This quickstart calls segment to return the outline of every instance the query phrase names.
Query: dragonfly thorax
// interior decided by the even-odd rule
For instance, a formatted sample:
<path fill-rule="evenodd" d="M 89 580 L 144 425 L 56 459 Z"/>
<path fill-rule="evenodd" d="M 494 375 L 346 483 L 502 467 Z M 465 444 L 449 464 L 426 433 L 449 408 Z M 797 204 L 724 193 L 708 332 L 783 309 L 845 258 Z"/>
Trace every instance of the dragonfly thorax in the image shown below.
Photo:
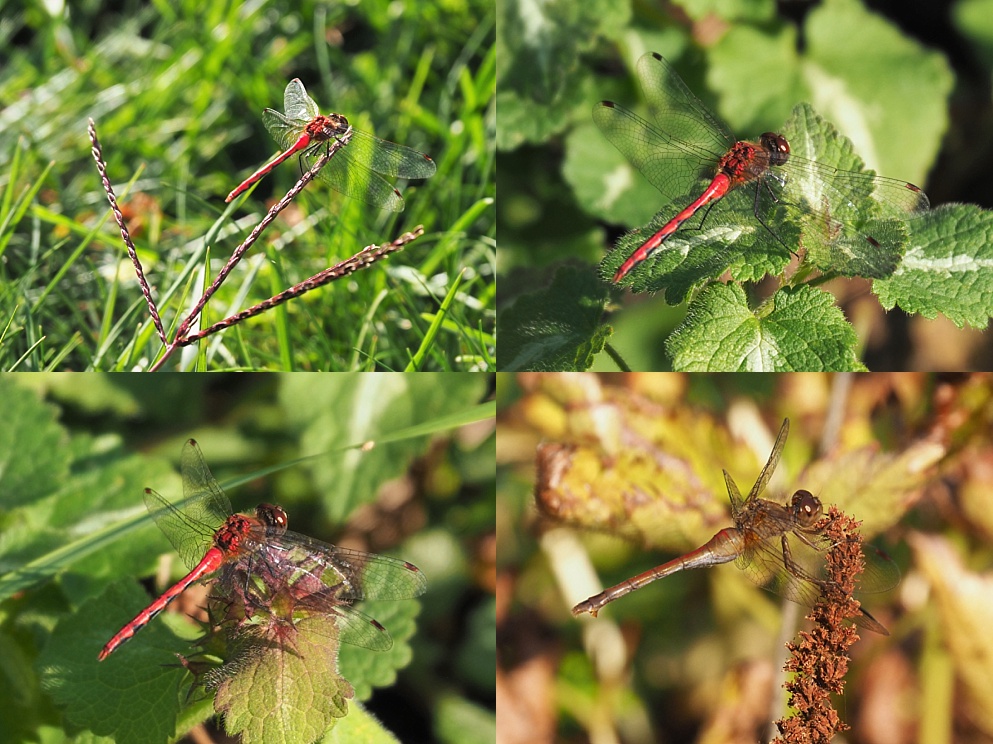
<path fill-rule="evenodd" d="M 327 115 L 319 115 L 307 124 L 306 130 L 313 141 L 324 141 L 329 140 L 345 133 L 348 129 L 349 125 L 346 117 L 340 114 L 334 113 Z"/>

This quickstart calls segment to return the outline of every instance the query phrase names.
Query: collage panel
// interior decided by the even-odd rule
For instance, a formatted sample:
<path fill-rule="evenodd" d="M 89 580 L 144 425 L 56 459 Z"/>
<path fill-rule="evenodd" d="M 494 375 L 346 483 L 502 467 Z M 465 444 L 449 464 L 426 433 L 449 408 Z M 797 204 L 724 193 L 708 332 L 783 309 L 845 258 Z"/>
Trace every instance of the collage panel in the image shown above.
<path fill-rule="evenodd" d="M 991 608 L 991 484 L 993 379 L 989 374 L 735 375 L 527 373 L 499 379 L 497 529 L 499 569 L 497 701 L 499 742 L 720 742 L 987 742 L 993 736 L 989 679 L 993 666 L 985 624 Z"/>
<path fill-rule="evenodd" d="M 490 0 L 338 3 L 274 0 L 220 5 L 97 2 L 5 4 L 0 39 L 0 197 L 0 371 L 417 371 L 486 372 L 495 369 L 495 10 Z"/>
<path fill-rule="evenodd" d="M 55 736 L 148 744 L 172 741 L 309 742 L 464 742 L 490 744 L 495 741 L 494 426 L 493 378 L 485 375 L 92 375 L 0 375 L 0 405 L 5 413 L 0 474 L 0 599 L 4 612 L 0 742 L 25 742 Z"/>
<path fill-rule="evenodd" d="M 980 2 L 905 4 L 844 2 L 720 3 L 552 3 L 536 14 L 526 1 L 498 0 L 498 171 L 501 191 L 498 318 L 504 371 L 568 371 L 797 372 L 986 370 L 993 368 L 993 345 L 987 331 L 993 312 L 993 272 L 990 268 L 992 130 L 979 124 L 992 114 L 990 21 Z"/>

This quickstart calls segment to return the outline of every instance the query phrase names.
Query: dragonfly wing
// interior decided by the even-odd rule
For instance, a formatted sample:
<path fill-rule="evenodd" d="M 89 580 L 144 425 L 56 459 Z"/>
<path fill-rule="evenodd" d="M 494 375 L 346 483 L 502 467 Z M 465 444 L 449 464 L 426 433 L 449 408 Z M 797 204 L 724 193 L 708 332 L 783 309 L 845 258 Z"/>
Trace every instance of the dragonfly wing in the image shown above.
<path fill-rule="evenodd" d="M 865 569 L 858 580 L 857 589 L 857 594 L 886 592 L 896 586 L 899 582 L 901 577 L 899 568 L 893 560 L 885 553 L 872 546 L 863 546 L 863 554 L 865 562 Z"/>
<path fill-rule="evenodd" d="M 613 102 L 604 101 L 595 105 L 592 112 L 592 118 L 603 134 L 664 197 L 666 203 L 684 198 L 696 188 L 702 178 L 713 177 L 721 152 L 713 153 L 703 148 L 691 146 L 676 140 L 661 128 L 650 123 L 636 114 Z"/>
<path fill-rule="evenodd" d="M 723 470 L 724 477 L 728 492 L 731 504 L 732 518 L 736 525 L 739 523 L 739 519 L 740 511 L 743 505 L 743 499 L 739 490 L 736 484 L 727 470 Z"/>
<path fill-rule="evenodd" d="M 316 103 L 307 94 L 302 83 L 298 78 L 294 78 L 287 85 L 284 92 L 284 113 L 290 119 L 304 120 L 308 122 L 320 114 Z"/>
<path fill-rule="evenodd" d="M 199 562 L 212 543 L 212 532 L 193 522 L 182 512 L 156 492 L 147 488 L 144 495 L 144 502 L 159 529 L 164 533 L 179 554 L 187 568 L 192 570 Z"/>
<path fill-rule="evenodd" d="M 758 477 L 750 492 L 747 500 L 751 502 L 762 493 L 772 476 L 779 462 L 789 431 L 789 419 L 785 418 L 782 425 L 773 448 L 766 463 Z"/>
<path fill-rule="evenodd" d="M 808 607 L 814 604 L 821 592 L 820 582 L 824 569 L 824 555 L 787 532 L 785 538 L 781 535 L 759 540 L 754 538 L 747 540 L 749 548 L 736 560 L 736 564 L 752 582 L 786 599 Z M 789 570 L 787 564 L 786 549 L 788 552 Z"/>
<path fill-rule="evenodd" d="M 262 120 L 265 127 L 282 151 L 289 150 L 297 143 L 309 120 L 287 118 L 275 110 L 266 108 L 263 112 Z"/>
<path fill-rule="evenodd" d="M 211 473 L 195 440 L 189 439 L 184 446 L 181 457 L 181 468 L 184 496 L 183 511 L 191 520 L 217 528 L 233 513 L 230 502 Z"/>
<path fill-rule="evenodd" d="M 667 61 L 658 54 L 649 53 L 642 56 L 636 64 L 636 70 L 650 110 L 656 120 L 674 141 L 691 150 L 706 152 L 720 156 L 734 144 L 735 139 L 725 124 L 712 113 L 687 87 L 680 77 Z"/>
<path fill-rule="evenodd" d="M 352 159 L 358 160 L 374 171 L 388 176 L 415 179 L 425 179 L 436 173 L 436 163 L 428 156 L 411 148 L 380 139 L 361 131 L 353 130 L 351 139 L 347 147 L 351 150 Z"/>
<path fill-rule="evenodd" d="M 333 614 L 335 626 L 339 629 L 341 642 L 377 651 L 386 651 L 392 647 L 393 641 L 386 629 L 376 620 L 353 608 L 340 608 Z"/>
<path fill-rule="evenodd" d="M 396 188 L 366 166 L 355 153 L 350 143 L 339 149 L 332 159 L 318 174 L 317 178 L 344 195 L 358 199 L 370 205 L 391 211 L 399 212 L 403 210 L 404 204 L 402 197 Z M 308 169 L 315 158 L 320 156 L 321 148 L 307 154 Z"/>
<path fill-rule="evenodd" d="M 299 576 L 295 581 L 302 588 L 307 588 L 316 596 L 326 594 L 339 604 L 350 604 L 367 599 L 384 600 L 401 600 L 414 598 L 424 593 L 427 583 L 423 573 L 415 566 L 403 560 L 324 543 L 293 532 L 288 532 L 270 540 L 270 559 L 281 566 L 293 565 L 295 572 L 301 576 L 305 573 L 318 581 L 301 583 Z"/>

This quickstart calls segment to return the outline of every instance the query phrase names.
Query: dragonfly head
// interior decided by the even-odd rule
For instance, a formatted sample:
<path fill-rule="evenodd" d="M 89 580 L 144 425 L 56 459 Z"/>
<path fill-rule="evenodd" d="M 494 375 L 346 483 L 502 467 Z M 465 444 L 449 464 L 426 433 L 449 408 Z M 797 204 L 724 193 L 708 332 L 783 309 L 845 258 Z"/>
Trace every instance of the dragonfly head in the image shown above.
<path fill-rule="evenodd" d="M 790 147 L 788 142 L 785 137 L 780 134 L 770 132 L 766 132 L 760 136 L 760 141 L 763 146 L 770 154 L 770 165 L 775 166 L 782 166 L 789 160 L 790 154 Z"/>
<path fill-rule="evenodd" d="M 349 126 L 347 118 L 340 114 L 332 113 L 326 116 L 322 115 L 317 117 L 308 125 L 308 129 L 315 129 L 309 133 L 315 141 L 326 141 L 344 134 L 348 130 Z"/>
<path fill-rule="evenodd" d="M 261 504 L 256 507 L 256 517 L 265 527 L 267 535 L 272 536 L 280 535 L 286 532 L 288 525 L 288 518 L 284 510 L 280 506 L 269 504 Z"/>
<path fill-rule="evenodd" d="M 793 495 L 791 502 L 791 508 L 797 522 L 801 527 L 808 528 L 812 526 L 821 518 L 823 511 L 822 505 L 819 499 L 814 496 L 811 492 L 802 489 L 796 491 Z"/>

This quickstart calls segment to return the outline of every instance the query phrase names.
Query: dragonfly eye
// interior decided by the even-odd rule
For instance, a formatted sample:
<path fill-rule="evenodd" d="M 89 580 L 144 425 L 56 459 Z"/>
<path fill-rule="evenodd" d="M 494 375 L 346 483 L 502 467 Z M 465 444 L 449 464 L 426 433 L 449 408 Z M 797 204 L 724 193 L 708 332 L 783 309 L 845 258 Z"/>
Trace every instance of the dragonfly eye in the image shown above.
<path fill-rule="evenodd" d="M 791 505 L 795 516 L 799 523 L 805 526 L 809 526 L 816 522 L 822 515 L 822 506 L 820 501 L 808 491 L 802 489 L 795 492 L 792 498 Z"/>
<path fill-rule="evenodd" d="M 280 535 L 286 532 L 288 525 L 288 518 L 285 512 L 281 507 L 270 504 L 261 504 L 256 507 L 256 516 L 261 523 L 265 525 L 267 533 L 271 535 Z"/>
<path fill-rule="evenodd" d="M 782 166 L 789 160 L 790 152 L 790 147 L 787 139 L 780 134 L 767 132 L 760 136 L 760 141 L 770 154 L 770 164 L 773 166 Z"/>

